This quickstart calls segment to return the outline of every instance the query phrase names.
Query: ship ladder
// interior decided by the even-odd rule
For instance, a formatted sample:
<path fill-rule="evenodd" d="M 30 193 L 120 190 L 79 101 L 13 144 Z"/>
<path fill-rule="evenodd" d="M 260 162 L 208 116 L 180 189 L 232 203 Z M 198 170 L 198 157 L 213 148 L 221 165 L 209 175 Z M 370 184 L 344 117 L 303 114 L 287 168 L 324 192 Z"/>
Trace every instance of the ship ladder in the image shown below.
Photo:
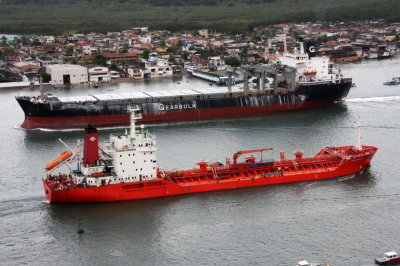
<path fill-rule="evenodd" d="M 292 160 L 293 164 L 295 167 L 295 169 L 298 169 L 298 164 L 296 160 Z"/>
<path fill-rule="evenodd" d="M 216 180 L 218 180 L 218 178 L 217 173 L 215 168 L 213 166 L 212 171 L 213 175 Z"/>
<path fill-rule="evenodd" d="M 166 174 L 164 170 L 161 170 L 162 175 L 164 179 L 168 179 L 170 181 L 174 183 L 174 181 L 168 176 Z"/>
<path fill-rule="evenodd" d="M 338 166 L 340 166 L 345 162 L 345 158 L 343 157 L 341 157 L 341 161 L 339 162 Z"/>

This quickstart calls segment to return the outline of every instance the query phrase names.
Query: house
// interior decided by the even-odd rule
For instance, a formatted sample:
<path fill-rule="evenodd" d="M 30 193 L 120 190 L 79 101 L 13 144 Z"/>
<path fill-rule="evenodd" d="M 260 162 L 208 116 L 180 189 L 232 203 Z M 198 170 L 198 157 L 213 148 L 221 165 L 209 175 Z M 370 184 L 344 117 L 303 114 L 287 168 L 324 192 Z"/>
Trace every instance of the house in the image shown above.
<path fill-rule="evenodd" d="M 91 44 L 90 42 L 82 41 L 78 41 L 76 45 L 77 49 L 81 54 L 86 55 L 91 55 L 92 49 L 91 51 L 92 46 L 91 48 Z"/>
<path fill-rule="evenodd" d="M 167 60 L 158 58 L 153 58 L 153 60 L 148 60 L 150 61 L 145 62 L 145 68 L 143 72 L 145 78 L 148 74 L 149 76 L 147 77 L 152 78 L 169 77 L 173 76 L 173 70 L 171 66 L 169 64 Z"/>

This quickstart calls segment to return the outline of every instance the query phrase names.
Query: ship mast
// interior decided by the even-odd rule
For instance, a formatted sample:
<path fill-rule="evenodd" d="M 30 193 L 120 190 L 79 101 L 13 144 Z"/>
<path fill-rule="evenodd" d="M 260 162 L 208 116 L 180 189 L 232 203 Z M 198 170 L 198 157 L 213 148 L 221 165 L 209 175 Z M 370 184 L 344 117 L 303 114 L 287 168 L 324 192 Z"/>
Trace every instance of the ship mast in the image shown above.
<path fill-rule="evenodd" d="M 43 80 L 42 76 L 40 76 L 39 81 L 40 88 L 41 98 L 43 99 L 44 98 L 43 85 Z"/>
<path fill-rule="evenodd" d="M 130 136 L 133 138 L 137 137 L 136 136 L 135 123 L 137 118 L 140 118 L 135 115 L 136 110 L 137 111 L 139 111 L 139 109 L 128 106 L 128 111 L 130 114 Z"/>
<path fill-rule="evenodd" d="M 359 122 L 356 126 L 357 130 L 356 141 L 355 149 L 360 150 L 362 150 L 361 141 L 361 126 L 362 126 Z"/>

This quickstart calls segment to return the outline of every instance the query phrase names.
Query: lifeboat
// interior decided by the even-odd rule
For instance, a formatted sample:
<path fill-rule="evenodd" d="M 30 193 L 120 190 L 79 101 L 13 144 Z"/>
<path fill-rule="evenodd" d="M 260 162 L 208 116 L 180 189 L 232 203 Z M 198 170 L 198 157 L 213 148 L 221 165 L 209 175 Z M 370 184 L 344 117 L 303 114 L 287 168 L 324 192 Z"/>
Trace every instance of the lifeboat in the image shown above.
<path fill-rule="evenodd" d="M 304 72 L 304 75 L 316 75 L 317 72 L 315 71 L 307 71 L 309 72 Z"/>
<path fill-rule="evenodd" d="M 72 153 L 68 151 L 64 151 L 62 154 L 47 164 L 45 168 L 48 172 L 49 171 L 53 169 L 66 160 L 73 155 L 72 154 Z"/>

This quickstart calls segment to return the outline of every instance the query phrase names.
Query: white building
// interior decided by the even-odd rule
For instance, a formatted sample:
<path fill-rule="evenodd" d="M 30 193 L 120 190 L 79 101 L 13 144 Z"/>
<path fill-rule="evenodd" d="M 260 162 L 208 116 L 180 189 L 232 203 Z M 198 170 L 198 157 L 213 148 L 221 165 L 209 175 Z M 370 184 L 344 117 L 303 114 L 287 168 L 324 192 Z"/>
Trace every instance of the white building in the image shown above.
<path fill-rule="evenodd" d="M 216 68 L 216 70 L 221 71 L 219 70 L 224 70 L 226 69 L 226 65 L 224 60 L 219 56 L 215 56 L 213 57 L 209 57 L 208 60 L 209 64 L 211 64 L 215 66 Z"/>
<path fill-rule="evenodd" d="M 129 68 L 128 69 L 128 73 L 129 77 L 135 79 L 139 79 L 150 78 L 150 75 L 149 70 L 147 70 L 135 67 L 131 67 Z"/>
<path fill-rule="evenodd" d="M 50 84 L 55 85 L 72 85 L 83 84 L 88 82 L 88 72 L 87 68 L 82 66 L 69 64 L 55 64 L 46 66 L 46 72 L 51 75 Z"/>
<path fill-rule="evenodd" d="M 89 79 L 90 82 L 109 82 L 111 81 L 111 77 L 109 69 L 106 67 L 96 66 L 98 67 L 93 67 L 88 69 Z"/>
<path fill-rule="evenodd" d="M 150 35 L 144 35 L 139 37 L 139 41 L 143 44 L 150 44 L 152 40 L 152 36 Z"/>
<path fill-rule="evenodd" d="M 149 78 L 154 78 L 169 77 L 173 76 L 173 70 L 171 66 L 169 65 L 168 60 L 166 60 L 158 58 L 153 61 L 151 61 L 145 62 L 145 68 L 144 73 L 149 73 Z"/>

